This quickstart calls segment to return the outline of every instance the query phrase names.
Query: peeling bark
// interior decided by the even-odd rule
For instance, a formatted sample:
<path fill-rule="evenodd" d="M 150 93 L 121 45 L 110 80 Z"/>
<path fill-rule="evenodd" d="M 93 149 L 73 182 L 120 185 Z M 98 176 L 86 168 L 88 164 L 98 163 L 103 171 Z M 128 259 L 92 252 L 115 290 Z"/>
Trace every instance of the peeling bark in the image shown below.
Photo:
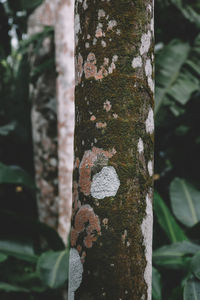
<path fill-rule="evenodd" d="M 53 26 L 55 30 L 55 48 L 57 79 L 54 72 L 54 79 L 50 82 L 46 79 L 50 74 L 43 75 L 37 80 L 43 88 L 43 92 L 46 93 L 46 101 L 50 107 L 51 98 L 55 99 L 54 105 L 55 111 L 54 121 L 52 123 L 52 116 L 47 115 L 45 111 L 41 109 L 42 105 L 38 84 L 32 88 L 34 92 L 33 100 L 32 119 L 34 151 L 35 156 L 36 181 L 38 188 L 38 207 L 40 220 L 56 228 L 66 245 L 70 228 L 72 197 L 72 180 L 73 158 L 73 142 L 74 120 L 74 36 L 73 32 L 74 24 L 74 7 L 73 0 L 46 0 L 41 6 L 36 9 L 29 19 L 29 35 L 41 32 L 45 26 Z M 49 174 L 49 167 L 52 163 L 50 152 L 50 148 L 54 148 L 54 156 L 55 170 L 54 174 Z M 32 57 L 32 61 L 38 60 L 41 52 L 49 51 L 43 47 L 38 54 L 37 58 Z M 54 136 L 48 136 L 49 132 L 54 132 Z M 43 188 L 43 185 L 48 186 L 48 190 Z M 51 89 L 52 95 L 48 94 Z M 45 122 L 41 121 L 45 119 Z"/>
<path fill-rule="evenodd" d="M 75 75 L 76 79 L 75 98 L 75 151 L 72 226 L 69 277 L 69 290 L 68 299 L 87 299 L 151 300 L 151 263 L 152 241 L 152 207 L 154 122 L 153 117 L 154 93 L 153 70 L 153 4 L 151 0 L 104 0 L 100 1 L 90 0 L 75 0 L 75 60 L 76 68 Z"/>

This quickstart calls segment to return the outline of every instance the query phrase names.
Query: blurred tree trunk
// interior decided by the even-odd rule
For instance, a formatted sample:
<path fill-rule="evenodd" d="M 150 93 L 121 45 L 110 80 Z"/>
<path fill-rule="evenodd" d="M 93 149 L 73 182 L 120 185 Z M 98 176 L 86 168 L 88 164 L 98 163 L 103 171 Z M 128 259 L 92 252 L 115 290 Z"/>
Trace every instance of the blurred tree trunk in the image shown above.
<path fill-rule="evenodd" d="M 32 67 L 39 66 L 44 62 L 45 56 L 50 57 L 55 55 L 57 78 L 55 70 L 43 72 L 37 79 L 34 85 L 31 89 L 32 93 L 32 120 L 34 151 L 35 160 L 36 180 L 38 191 L 38 207 L 40 220 L 57 229 L 66 245 L 70 228 L 72 196 L 73 145 L 74 117 L 74 36 L 73 32 L 74 24 L 74 5 L 72 0 L 46 0 L 41 6 L 36 9 L 29 19 L 28 31 L 30 35 L 43 31 L 45 26 L 50 26 L 54 27 L 55 35 L 55 53 L 53 53 L 49 38 L 44 39 L 41 49 L 38 52 L 31 55 Z M 51 81 L 47 80 L 51 76 Z"/>
<path fill-rule="evenodd" d="M 153 1 L 114 0 L 100 1 L 86 0 L 82 1 L 76 0 L 75 5 L 76 82 L 75 95 L 75 159 L 73 193 L 73 201 L 68 300 L 79 299 L 83 300 L 114 299 L 140 300 L 151 299 L 151 284 L 152 226 L 153 150 L 154 135 L 153 104 L 154 85 L 153 80 Z"/>
<path fill-rule="evenodd" d="M 58 224 L 58 176 L 57 131 L 57 115 L 56 92 L 56 76 L 55 67 L 51 68 L 47 68 L 32 78 L 30 88 L 30 96 L 32 107 L 31 115 L 32 121 L 33 142 L 34 154 L 35 176 L 37 188 L 37 203 L 39 220 L 43 222 L 57 230 Z M 50 3 L 46 2 L 41 6 L 36 9 L 34 13 L 30 16 L 28 24 L 28 32 L 29 36 L 40 33 L 44 30 L 44 26 L 54 26 L 54 20 L 52 10 L 56 6 L 52 7 L 53 1 Z M 30 52 L 31 73 L 32 73 L 49 59 L 54 60 L 55 54 L 53 36 L 46 36 L 37 52 L 32 46 Z M 45 9 L 45 5 L 49 4 L 49 10 Z"/>

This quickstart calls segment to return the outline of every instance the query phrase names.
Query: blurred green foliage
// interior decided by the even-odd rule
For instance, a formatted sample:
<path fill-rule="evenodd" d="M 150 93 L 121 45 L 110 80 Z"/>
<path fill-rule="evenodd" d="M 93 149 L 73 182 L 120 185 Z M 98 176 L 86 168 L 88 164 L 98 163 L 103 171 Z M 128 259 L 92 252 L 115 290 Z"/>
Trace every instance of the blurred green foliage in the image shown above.
<path fill-rule="evenodd" d="M 0 300 L 15 300 L 19 299 L 28 300 L 61 299 L 63 290 L 68 277 L 68 263 L 69 249 L 66 249 L 61 239 L 55 230 L 42 223 L 38 222 L 35 195 L 35 189 L 32 145 L 31 122 L 30 113 L 31 105 L 29 97 L 29 83 L 33 81 L 46 70 L 55 70 L 54 57 L 45 59 L 37 65 L 30 71 L 28 56 L 31 48 L 34 54 L 40 50 L 43 40 L 47 37 L 53 38 L 53 29 L 49 27 L 44 28 L 43 32 L 34 35 L 30 38 L 26 37 L 28 15 L 43 1 L 39 0 L 30 1 L 18 0 L 8 0 L 0 4 L 0 70 L 1 74 L 0 89 L 0 194 Z"/>
<path fill-rule="evenodd" d="M 155 145 L 155 185 L 154 208 L 153 278 L 152 293 L 154 300 L 187 300 L 200 299 L 200 183 L 199 177 L 200 161 L 199 157 L 200 149 L 200 120 L 199 116 L 200 108 L 200 2 L 196 0 L 155 0 L 155 42 L 156 66 L 155 70 L 156 86 L 155 120 L 156 124 Z M 66 283 L 68 264 L 68 251 L 56 232 L 47 226 L 37 221 L 33 164 L 29 92 L 29 83 L 34 80 L 47 68 L 54 69 L 54 57 L 49 58 L 39 65 L 30 73 L 28 58 L 28 50 L 31 45 L 36 54 L 39 50 L 43 39 L 47 36 L 53 36 L 53 28 L 45 28 L 43 32 L 27 39 L 26 34 L 28 16 L 43 0 L 7 0 L 0 4 L 0 70 L 1 74 L 0 87 L 0 242 L 0 299 L 5 300 L 14 300 L 18 299 L 31 300 L 59 299 L 61 294 L 61 287 Z M 11 46 L 14 37 L 18 44 L 17 48 Z"/>
<path fill-rule="evenodd" d="M 199 30 L 200 26 L 200 2 L 195 0 L 156 0 L 155 5 L 155 23 L 156 57 L 155 74 L 156 84 L 155 119 L 156 125 L 155 144 L 155 172 L 154 217 L 153 272 L 153 300 L 187 300 L 200 299 L 200 282 L 199 277 L 200 259 L 200 238 L 199 234 L 200 224 L 200 180 L 199 172 L 200 162 L 199 158 L 200 144 L 200 120 L 199 116 L 200 108 L 200 40 Z"/>

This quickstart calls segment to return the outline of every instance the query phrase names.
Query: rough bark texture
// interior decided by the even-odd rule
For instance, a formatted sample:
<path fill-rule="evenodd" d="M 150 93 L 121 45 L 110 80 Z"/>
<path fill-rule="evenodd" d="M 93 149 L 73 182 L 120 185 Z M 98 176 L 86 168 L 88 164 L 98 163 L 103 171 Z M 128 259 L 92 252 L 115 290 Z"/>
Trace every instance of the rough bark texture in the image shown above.
<path fill-rule="evenodd" d="M 55 30 L 55 41 L 56 63 L 57 79 L 54 73 L 54 79 L 50 82 L 47 78 L 50 74 L 43 75 L 37 80 L 43 88 L 43 92 L 46 93 L 45 102 L 48 107 L 54 107 L 54 111 L 55 115 L 53 119 L 42 107 L 41 89 L 39 89 L 38 84 L 33 88 L 34 92 L 33 102 L 32 119 L 35 158 L 36 180 L 38 188 L 38 204 L 40 221 L 43 221 L 57 229 L 66 244 L 70 228 L 72 196 L 72 180 L 73 158 L 73 141 L 74 119 L 74 38 L 73 29 L 74 31 L 74 1 L 70 0 L 47 0 L 39 7 L 38 7 L 29 19 L 29 35 L 41 32 L 45 26 L 53 26 Z M 53 160 L 49 149 L 54 149 L 54 155 Z M 55 174 L 49 173 L 53 166 L 56 171 Z M 47 51 L 44 44 L 40 52 Z M 55 188 L 58 181 L 59 194 Z M 54 133 L 53 137 L 48 135 Z M 41 121 L 45 118 L 45 122 Z M 41 53 L 38 53 L 39 58 Z M 55 100 L 53 104 L 52 99 Z"/>
<path fill-rule="evenodd" d="M 69 276 L 69 300 L 78 299 L 85 300 L 110 299 L 145 300 L 151 300 L 151 259 L 152 237 L 152 210 L 154 122 L 153 117 L 153 96 L 154 92 L 153 71 L 153 6 L 152 0 L 76 0 L 75 5 L 76 78 L 75 101 L 75 156 L 73 194 L 73 206 Z"/>

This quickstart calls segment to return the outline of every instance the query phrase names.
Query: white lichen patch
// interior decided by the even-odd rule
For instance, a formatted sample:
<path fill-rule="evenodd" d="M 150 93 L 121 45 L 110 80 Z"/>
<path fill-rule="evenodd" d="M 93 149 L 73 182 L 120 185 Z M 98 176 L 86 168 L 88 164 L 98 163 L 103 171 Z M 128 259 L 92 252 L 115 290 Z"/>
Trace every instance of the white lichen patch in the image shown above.
<path fill-rule="evenodd" d="M 146 128 L 146 132 L 152 134 L 154 131 L 154 114 L 152 108 L 150 108 L 148 115 L 148 116 L 145 122 Z"/>
<path fill-rule="evenodd" d="M 115 196 L 118 190 L 120 185 L 120 181 L 114 167 L 110 166 L 106 166 L 108 167 L 103 167 L 101 171 L 93 176 L 91 187 L 91 195 L 95 198 L 99 199 L 103 199 L 106 197 L 110 197 Z"/>
<path fill-rule="evenodd" d="M 152 32 L 154 32 L 154 18 L 151 19 L 150 27 Z"/>
<path fill-rule="evenodd" d="M 86 42 L 85 45 L 86 50 L 88 47 L 89 49 L 89 45 L 90 46 L 88 42 Z"/>
<path fill-rule="evenodd" d="M 151 14 L 152 8 L 152 7 L 149 3 L 147 7 L 147 8 L 150 12 Z"/>
<path fill-rule="evenodd" d="M 151 60 L 149 59 L 147 59 L 145 66 L 145 73 L 147 77 L 152 76 L 152 69 Z"/>
<path fill-rule="evenodd" d="M 88 7 L 87 2 L 87 0 L 86 0 L 83 2 L 83 7 L 85 11 Z"/>
<path fill-rule="evenodd" d="M 75 296 L 75 292 L 79 287 L 81 283 L 82 279 L 83 267 L 78 251 L 74 248 L 72 248 L 70 249 L 69 262 L 69 277 L 68 296 L 68 300 L 74 300 Z"/>
<path fill-rule="evenodd" d="M 106 43 L 103 39 L 101 42 L 102 47 L 106 47 Z"/>
<path fill-rule="evenodd" d="M 80 18 L 79 14 L 76 14 L 75 17 L 74 23 L 75 37 L 76 46 L 78 42 L 78 34 L 79 34 L 81 29 L 80 24 Z"/>
<path fill-rule="evenodd" d="M 113 115 L 114 120 L 115 119 L 119 118 L 118 117 L 118 116 L 115 112 Z"/>
<path fill-rule="evenodd" d="M 117 29 L 116 32 L 117 35 L 120 35 L 121 34 L 121 30 L 119 29 Z"/>
<path fill-rule="evenodd" d="M 149 30 L 146 35 L 146 33 L 142 35 L 141 39 L 140 54 L 143 55 L 143 54 L 148 52 L 150 47 L 151 41 L 151 33 Z"/>
<path fill-rule="evenodd" d="M 105 11 L 102 9 L 101 8 L 98 12 L 98 19 L 105 17 Z"/>
<path fill-rule="evenodd" d="M 148 171 L 150 176 L 153 176 L 153 162 L 152 161 L 148 161 L 148 166 L 147 164 Z"/>
<path fill-rule="evenodd" d="M 152 78 L 150 76 L 148 79 L 148 84 L 152 92 L 154 92 L 154 82 Z"/>
<path fill-rule="evenodd" d="M 111 20 L 108 22 L 108 26 L 107 30 L 111 30 L 115 27 L 117 26 L 117 21 L 115 20 Z"/>
<path fill-rule="evenodd" d="M 114 55 L 112 59 L 113 62 L 117 62 L 118 60 L 118 55 Z"/>
<path fill-rule="evenodd" d="M 142 59 L 139 55 L 138 57 L 135 57 L 132 62 L 132 67 L 135 68 L 142 67 Z"/>
<path fill-rule="evenodd" d="M 151 198 L 150 198 L 149 194 L 147 194 L 146 199 L 146 215 L 144 219 L 143 220 L 141 227 L 144 239 L 143 240 L 143 244 L 145 247 L 145 253 L 147 265 L 144 273 L 144 278 L 146 282 L 148 291 L 147 292 L 148 297 L 147 300 L 151 300 L 152 279 L 152 237 L 153 219 L 153 215 Z"/>
<path fill-rule="evenodd" d="M 154 91 L 154 83 L 152 77 L 152 67 L 151 60 L 149 59 L 147 59 L 145 66 L 145 73 L 147 77 L 148 84 L 152 92 Z"/>
<path fill-rule="evenodd" d="M 144 150 L 144 146 L 143 142 L 141 138 L 140 137 L 138 143 L 137 148 L 139 153 L 142 153 Z"/>
<path fill-rule="evenodd" d="M 113 63 L 115 62 L 112 62 L 108 69 L 108 73 L 110 74 L 114 73 L 113 72 L 116 68 L 115 64 Z"/>

